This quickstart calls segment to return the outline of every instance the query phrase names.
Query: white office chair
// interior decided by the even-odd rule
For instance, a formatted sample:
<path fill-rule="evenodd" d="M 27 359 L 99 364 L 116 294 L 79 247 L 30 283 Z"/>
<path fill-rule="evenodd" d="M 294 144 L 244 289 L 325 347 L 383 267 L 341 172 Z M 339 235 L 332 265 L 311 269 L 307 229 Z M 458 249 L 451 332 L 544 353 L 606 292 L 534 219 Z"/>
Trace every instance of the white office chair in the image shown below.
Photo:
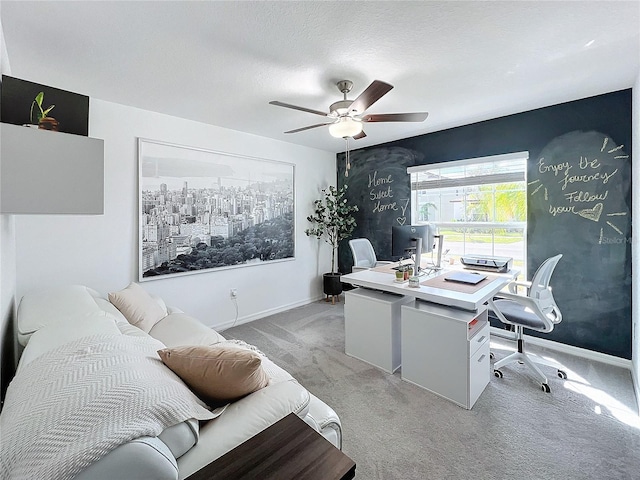
<path fill-rule="evenodd" d="M 535 363 L 555 367 L 560 378 L 567 378 L 566 372 L 558 368 L 558 364 L 533 355 L 527 355 L 524 348 L 523 332 L 524 328 L 546 333 L 551 332 L 556 324 L 561 323 L 562 315 L 555 302 L 549 282 L 553 272 L 563 254 L 559 254 L 544 261 L 535 273 L 531 282 L 513 282 L 508 286 L 509 292 L 499 292 L 499 297 L 489 300 L 489 307 L 502 323 L 515 326 L 515 338 L 517 342 L 517 351 L 494 364 L 494 373 L 496 377 L 502 378 L 503 374 L 499 368 L 517 361 L 526 365 L 534 372 L 534 376 L 539 380 L 545 392 L 550 392 L 546 377 Z M 526 288 L 528 294 L 524 295 L 518 294 L 517 289 L 522 286 Z"/>
<path fill-rule="evenodd" d="M 373 247 L 368 239 L 364 238 L 360 238 L 356 239 L 353 239 L 348 242 L 353 256 L 354 264 L 351 271 L 354 272 L 392 263 L 388 261 L 378 261 Z"/>

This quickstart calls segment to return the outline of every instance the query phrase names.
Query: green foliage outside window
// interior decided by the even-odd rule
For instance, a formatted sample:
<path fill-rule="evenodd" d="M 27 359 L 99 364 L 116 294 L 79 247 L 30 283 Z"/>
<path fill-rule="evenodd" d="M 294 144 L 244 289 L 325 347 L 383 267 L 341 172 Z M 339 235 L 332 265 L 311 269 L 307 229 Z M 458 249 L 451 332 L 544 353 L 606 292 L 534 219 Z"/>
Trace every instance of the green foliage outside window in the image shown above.
<path fill-rule="evenodd" d="M 506 183 L 495 185 L 482 185 L 477 187 L 478 192 L 470 195 L 470 199 L 472 202 L 472 209 L 475 214 L 481 214 L 487 221 L 504 222 L 521 222 L 526 221 L 526 193 L 520 184 L 514 183 Z"/>

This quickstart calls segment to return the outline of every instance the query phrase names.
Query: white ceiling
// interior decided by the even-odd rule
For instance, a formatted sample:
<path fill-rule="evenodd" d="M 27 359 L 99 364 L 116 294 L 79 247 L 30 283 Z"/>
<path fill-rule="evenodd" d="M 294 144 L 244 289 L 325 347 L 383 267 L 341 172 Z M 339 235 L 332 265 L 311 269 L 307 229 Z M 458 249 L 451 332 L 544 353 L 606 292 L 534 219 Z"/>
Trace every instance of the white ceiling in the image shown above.
<path fill-rule="evenodd" d="M 386 123 L 364 124 L 368 136 L 351 144 L 357 148 L 631 87 L 640 73 L 640 1 L 501 2 L 464 1 L 298 1 L 110 2 L 0 1 L 0 11 L 12 76 L 38 82 L 110 101 L 333 152 L 344 151 L 344 140 L 330 137 L 327 126 L 285 136 L 284 131 L 323 122 L 318 115 L 267 105 L 271 99 L 323 111 L 342 97 L 334 82 L 345 78 L 354 81 L 352 100 L 376 78 L 396 86 L 366 113 L 431 112 L 425 123 Z"/>

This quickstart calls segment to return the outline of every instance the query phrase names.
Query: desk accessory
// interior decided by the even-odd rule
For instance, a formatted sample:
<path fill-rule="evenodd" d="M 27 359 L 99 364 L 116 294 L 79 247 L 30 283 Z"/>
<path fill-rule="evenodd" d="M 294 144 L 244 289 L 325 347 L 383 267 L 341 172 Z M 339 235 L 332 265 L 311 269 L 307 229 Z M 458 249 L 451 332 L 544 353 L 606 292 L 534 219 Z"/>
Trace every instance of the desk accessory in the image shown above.
<path fill-rule="evenodd" d="M 511 269 L 513 260 L 511 257 L 503 257 L 479 255 L 464 255 L 460 257 L 461 264 L 467 269 L 490 271 L 501 273 L 507 272 Z"/>
<path fill-rule="evenodd" d="M 446 281 L 450 281 L 454 282 L 470 284 L 474 285 L 477 284 L 486 278 L 488 276 L 477 273 L 454 272 L 454 273 L 449 274 L 443 279 Z"/>

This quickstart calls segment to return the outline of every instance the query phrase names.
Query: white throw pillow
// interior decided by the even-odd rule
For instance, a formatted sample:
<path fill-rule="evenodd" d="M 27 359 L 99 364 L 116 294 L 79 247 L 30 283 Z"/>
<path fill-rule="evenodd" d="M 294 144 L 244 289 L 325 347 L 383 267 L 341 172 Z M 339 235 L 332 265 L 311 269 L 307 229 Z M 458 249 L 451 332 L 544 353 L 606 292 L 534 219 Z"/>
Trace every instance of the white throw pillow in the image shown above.
<path fill-rule="evenodd" d="M 120 311 L 131 324 L 148 333 L 155 324 L 167 315 L 167 311 L 162 308 L 159 304 L 149 293 L 136 283 L 132 282 L 124 289 L 117 292 L 113 292 L 108 294 L 109 301 Z"/>

